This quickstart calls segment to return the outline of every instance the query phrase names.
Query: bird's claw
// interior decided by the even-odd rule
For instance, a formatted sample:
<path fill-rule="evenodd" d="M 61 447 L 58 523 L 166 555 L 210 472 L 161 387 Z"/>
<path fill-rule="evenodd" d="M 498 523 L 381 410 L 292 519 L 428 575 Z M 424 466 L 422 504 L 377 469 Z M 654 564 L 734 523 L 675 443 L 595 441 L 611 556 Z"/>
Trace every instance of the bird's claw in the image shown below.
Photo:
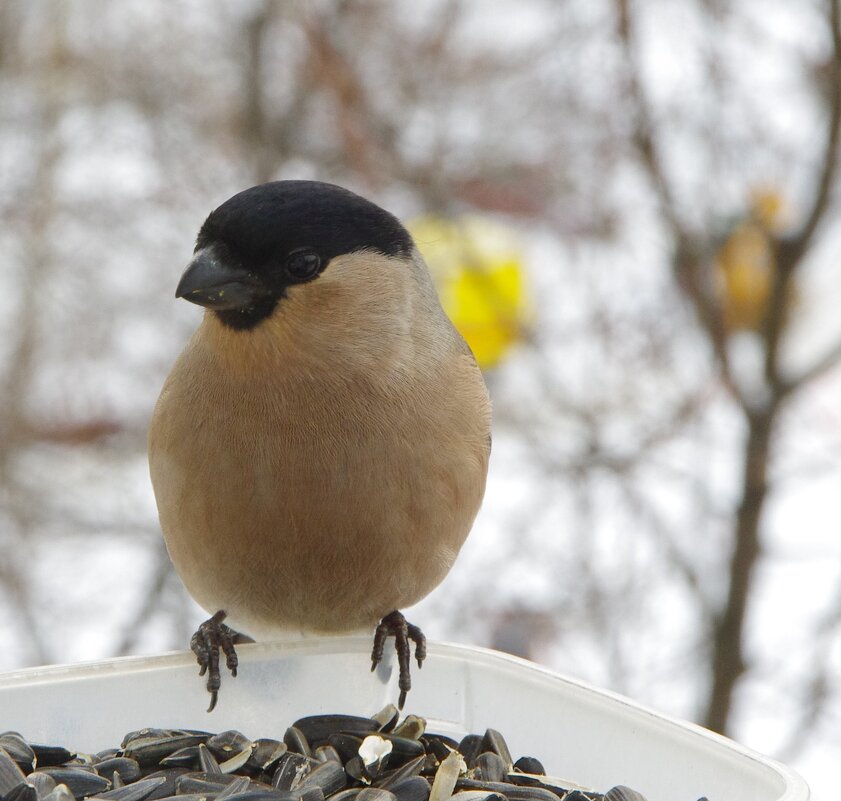
<path fill-rule="evenodd" d="M 219 663 L 220 649 L 225 655 L 227 668 L 235 678 L 237 674 L 238 659 L 233 642 L 238 638 L 239 634 L 223 623 L 227 613 L 221 609 L 209 619 L 201 624 L 191 639 L 191 648 L 200 667 L 199 676 L 207 675 L 206 687 L 211 696 L 208 713 L 215 708 L 221 683 Z"/>
<path fill-rule="evenodd" d="M 383 618 L 378 625 L 375 632 L 372 653 L 372 671 L 376 668 L 383 656 L 384 643 L 388 636 L 394 636 L 399 668 L 398 686 L 400 690 L 398 702 L 398 708 L 402 710 L 408 692 L 411 688 L 410 665 L 410 639 L 415 645 L 415 658 L 420 669 L 426 656 L 426 639 L 420 628 L 408 622 L 400 611 L 395 610 Z"/>

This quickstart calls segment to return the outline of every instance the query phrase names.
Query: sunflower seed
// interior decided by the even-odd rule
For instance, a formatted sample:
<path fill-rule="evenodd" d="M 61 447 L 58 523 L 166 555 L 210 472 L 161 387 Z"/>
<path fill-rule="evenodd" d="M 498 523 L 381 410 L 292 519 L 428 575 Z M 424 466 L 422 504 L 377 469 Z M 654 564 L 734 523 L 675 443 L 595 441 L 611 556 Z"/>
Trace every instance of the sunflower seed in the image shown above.
<path fill-rule="evenodd" d="M 182 748 L 163 758 L 158 763 L 163 766 L 178 766 L 190 769 L 198 769 L 199 761 L 199 746 L 194 746 Z"/>
<path fill-rule="evenodd" d="M 399 720 L 400 713 L 397 707 L 393 704 L 389 704 L 370 718 L 379 725 L 379 731 L 386 732 L 391 732 Z"/>
<path fill-rule="evenodd" d="M 305 787 L 317 786 L 321 788 L 325 797 L 345 788 L 347 784 L 347 776 L 341 764 L 333 761 L 329 761 L 320 764 L 312 769 L 309 773 L 303 780 L 300 786 Z"/>
<path fill-rule="evenodd" d="M 67 786 L 63 784 L 57 784 L 49 794 L 43 798 L 43 801 L 74 801 L 74 797 Z"/>
<path fill-rule="evenodd" d="M 78 765 L 60 766 L 42 768 L 37 772 L 49 774 L 55 781 L 57 786 L 64 785 L 76 799 L 98 794 L 111 788 L 110 780 L 101 776 L 91 769 L 86 769 Z"/>
<path fill-rule="evenodd" d="M 478 780 L 490 782 L 501 782 L 505 780 L 508 772 L 508 768 L 503 758 L 495 752 L 484 752 L 477 757 L 472 771 L 473 777 Z"/>
<path fill-rule="evenodd" d="M 395 708 L 389 705 L 371 718 L 339 714 L 302 717 L 285 730 L 283 741 L 267 738 L 252 740 L 234 728 L 216 734 L 192 729 L 144 728 L 126 734 L 119 748 L 104 749 L 93 755 L 74 753 L 62 747 L 30 743 L 17 731 L 0 732 L 0 801 L 239 801 L 518 801 L 646 801 L 642 795 L 620 784 L 602 795 L 546 775 L 541 761 L 525 755 L 512 764 L 509 746 L 499 731 L 488 727 L 483 734 L 466 734 L 459 742 L 450 736 L 426 731 L 426 719 L 412 714 L 400 720 Z"/>
<path fill-rule="evenodd" d="M 513 765 L 514 769 L 526 774 L 539 775 L 545 775 L 545 768 L 539 760 L 533 757 L 523 756 L 518 759 Z"/>
<path fill-rule="evenodd" d="M 158 788 L 166 782 L 166 777 L 149 777 L 140 780 L 128 785 L 106 791 L 95 796 L 95 798 L 104 799 L 107 801 L 143 801 L 149 797 L 154 790 Z"/>
<path fill-rule="evenodd" d="M 394 794 L 398 801 L 428 801 L 431 791 L 430 783 L 424 778 L 420 776 L 413 776 L 405 778 L 387 788 Z"/>
<path fill-rule="evenodd" d="M 355 797 L 355 801 L 396 801 L 396 796 L 389 791 L 378 788 L 368 787 L 370 788 L 365 788 Z"/>
<path fill-rule="evenodd" d="M 253 746 L 253 742 L 240 732 L 235 730 L 227 730 L 211 737 L 206 741 L 205 745 L 209 749 L 220 764 L 224 762 L 246 750 L 250 753 Z"/>
<path fill-rule="evenodd" d="M 24 739 L 19 732 L 12 731 L 8 731 L 0 734 L 0 748 L 3 748 L 6 752 L 25 772 L 29 772 L 34 768 L 35 762 L 35 754 L 33 749 Z"/>
<path fill-rule="evenodd" d="M 297 791 L 292 791 L 298 793 L 297 797 L 297 801 L 325 801 L 325 797 L 322 788 L 317 785 L 312 785 L 299 787 Z"/>
<path fill-rule="evenodd" d="M 320 762 L 334 762 L 343 765 L 342 760 L 336 749 L 331 745 L 325 745 L 316 748 L 313 753 L 314 758 Z"/>
<path fill-rule="evenodd" d="M 221 773 L 205 772 L 191 772 L 183 775 L 177 779 L 175 785 L 177 794 L 214 794 L 222 791 L 231 783 L 237 781 L 238 777 Z"/>
<path fill-rule="evenodd" d="M 289 750 L 278 762 L 272 781 L 272 785 L 276 790 L 287 791 L 296 789 L 313 768 L 320 764 L 316 760 Z"/>
<path fill-rule="evenodd" d="M 450 801 L 507 801 L 506 796 L 500 793 L 486 790 L 462 790 L 451 796 Z"/>
<path fill-rule="evenodd" d="M 136 760 L 125 757 L 114 757 L 94 763 L 94 768 L 98 774 L 107 778 L 111 778 L 116 772 L 124 783 L 129 783 L 134 782 L 141 778 L 142 772 L 139 765 Z"/>
<path fill-rule="evenodd" d="M 546 787 L 517 785 L 510 783 L 479 781 L 463 779 L 458 782 L 458 790 L 478 790 L 489 791 L 501 794 L 511 801 L 558 801 L 558 794 Z"/>
<path fill-rule="evenodd" d="M 349 734 L 338 733 L 330 735 L 328 742 L 337 752 L 344 763 L 356 756 L 363 741 L 363 737 Z"/>
<path fill-rule="evenodd" d="M 220 799 L 228 799 L 234 796 L 240 795 L 246 792 L 252 784 L 251 780 L 246 777 L 239 777 L 234 781 L 233 781 L 225 788 L 216 795 L 216 801 L 220 801 Z"/>
<path fill-rule="evenodd" d="M 466 763 L 459 752 L 452 752 L 440 765 L 435 775 L 430 794 L 429 801 L 444 801 L 452 795 L 460 774 L 466 772 Z"/>
<path fill-rule="evenodd" d="M 604 796 L 604 801 L 646 801 L 646 799 L 638 792 L 624 785 L 617 785 L 607 791 Z"/>
<path fill-rule="evenodd" d="M 201 771 L 207 774 L 222 774 L 219 764 L 215 757 L 207 747 L 205 743 L 198 746 L 199 764 Z"/>
<path fill-rule="evenodd" d="M 395 785 L 407 779 L 419 775 L 423 769 L 427 758 L 425 755 L 416 758 L 405 763 L 399 767 L 382 775 L 376 785 L 385 789 L 391 789 L 392 785 Z"/>
<path fill-rule="evenodd" d="M 439 762 L 444 760 L 450 752 L 454 750 L 458 750 L 459 743 L 453 739 L 442 735 L 425 733 L 420 740 L 427 754 L 434 755 Z"/>
<path fill-rule="evenodd" d="M 401 737 L 391 734 L 383 734 L 379 733 L 373 736 L 387 740 L 391 745 L 391 752 L 388 761 L 388 766 L 395 767 L 424 754 L 424 746 L 418 740 Z"/>
<path fill-rule="evenodd" d="M 287 746 L 289 751 L 308 757 L 312 757 L 312 750 L 309 742 L 303 732 L 297 726 L 293 725 L 288 728 L 284 735 L 284 742 Z"/>
<path fill-rule="evenodd" d="M 248 788 L 236 794 L 224 797 L 229 801 L 297 801 L 301 797 L 297 794 L 288 792 L 282 792 L 268 788 Z M 218 801 L 220 795 L 214 797 Z M 177 796 L 178 800 L 184 796 Z"/>
<path fill-rule="evenodd" d="M 252 752 L 247 764 L 252 767 L 261 770 L 267 770 L 271 767 L 287 752 L 288 748 L 285 743 L 272 739 L 264 738 L 262 739 L 254 740 Z"/>
<path fill-rule="evenodd" d="M 393 735 L 413 740 L 417 740 L 424 734 L 426 726 L 426 720 L 416 715 L 407 715 L 401 723 L 395 727 L 392 733 Z"/>
<path fill-rule="evenodd" d="M 513 765 L 513 760 L 510 751 L 504 738 L 500 732 L 489 727 L 486 731 L 482 741 L 482 752 L 489 751 L 497 754 L 503 759 L 507 769 L 511 769 Z"/>
<path fill-rule="evenodd" d="M 319 715 L 300 718 L 291 727 L 299 730 L 309 744 L 312 749 L 328 743 L 330 735 L 338 733 L 364 735 L 377 731 L 381 728 L 380 724 L 371 718 L 346 715 Z"/>
<path fill-rule="evenodd" d="M 20 784 L 26 781 L 26 777 L 17 763 L 3 748 L 0 748 L 0 795 L 5 795 Z"/>
<path fill-rule="evenodd" d="M 152 793 L 148 796 L 147 801 L 156 801 L 176 794 L 176 788 L 178 779 L 188 773 L 186 769 L 178 767 L 172 767 L 150 773 L 145 778 L 163 778 L 164 782 L 159 786 L 153 789 Z"/>
<path fill-rule="evenodd" d="M 15 787 L 3 796 L 3 801 L 37 801 L 38 796 L 36 788 L 31 784 L 24 782 Z"/>
<path fill-rule="evenodd" d="M 38 797 L 43 798 L 49 794 L 56 786 L 55 780 L 48 774 L 33 772 L 26 779 L 27 783 L 35 787 Z"/>
<path fill-rule="evenodd" d="M 483 739 L 482 735 L 472 734 L 468 734 L 460 741 L 457 748 L 458 752 L 462 755 L 468 768 L 473 768 L 477 756 L 486 749 L 482 747 Z"/>
<path fill-rule="evenodd" d="M 347 788 L 349 789 L 342 790 L 330 797 L 330 801 L 355 801 L 356 798 L 361 791 L 361 788 Z"/>
<path fill-rule="evenodd" d="M 179 732 L 161 734 L 153 734 L 132 738 L 123 748 L 123 755 L 136 760 L 142 768 L 159 764 L 161 759 L 189 746 L 197 746 L 203 743 L 209 738 L 205 735 L 198 735 Z"/>

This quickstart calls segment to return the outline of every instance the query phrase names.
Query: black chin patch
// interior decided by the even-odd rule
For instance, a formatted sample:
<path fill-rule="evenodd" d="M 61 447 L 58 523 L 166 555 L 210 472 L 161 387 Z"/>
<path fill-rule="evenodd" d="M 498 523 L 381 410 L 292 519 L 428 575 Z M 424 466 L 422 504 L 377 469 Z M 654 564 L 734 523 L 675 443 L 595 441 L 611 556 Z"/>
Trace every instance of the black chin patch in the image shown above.
<path fill-rule="evenodd" d="M 248 331 L 253 329 L 273 313 L 281 298 L 277 297 L 269 297 L 252 306 L 241 309 L 232 309 L 213 312 L 227 328 L 237 331 Z"/>

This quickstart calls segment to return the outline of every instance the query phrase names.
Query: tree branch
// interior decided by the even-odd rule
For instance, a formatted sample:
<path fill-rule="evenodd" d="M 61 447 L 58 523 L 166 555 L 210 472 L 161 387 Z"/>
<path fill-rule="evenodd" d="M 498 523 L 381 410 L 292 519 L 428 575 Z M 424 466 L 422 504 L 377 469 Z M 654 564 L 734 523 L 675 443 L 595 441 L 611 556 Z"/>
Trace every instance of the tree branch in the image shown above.
<path fill-rule="evenodd" d="M 722 377 L 728 389 L 743 409 L 747 409 L 747 403 L 738 385 L 733 379 L 720 306 L 709 284 L 708 274 L 704 267 L 712 258 L 712 254 L 694 238 L 678 214 L 676 202 L 655 135 L 649 101 L 644 90 L 628 0 L 615 0 L 617 35 L 624 55 L 626 68 L 626 92 L 632 103 L 633 129 L 631 133 L 632 142 L 657 200 L 659 210 L 674 244 L 672 263 L 678 285 L 693 306 L 699 321 L 711 344 L 720 367 Z"/>
<path fill-rule="evenodd" d="M 829 80 L 827 128 L 820 173 L 817 180 L 813 199 L 804 223 L 798 232 L 775 242 L 775 274 L 762 331 L 766 346 L 764 373 L 765 381 L 771 391 L 780 395 L 787 394 L 799 386 L 797 382 L 785 380 L 781 374 L 779 362 L 779 349 L 786 326 L 794 277 L 800 266 L 829 207 L 829 199 L 837 176 L 839 140 L 841 136 L 841 19 L 840 0 L 830 0 L 828 21 L 832 43 L 832 53 L 829 65 Z"/>
<path fill-rule="evenodd" d="M 841 341 L 838 341 L 810 365 L 791 378 L 781 380 L 779 387 L 779 397 L 782 398 L 796 391 L 807 384 L 819 378 L 838 364 L 841 360 Z"/>
<path fill-rule="evenodd" d="M 797 265 L 803 255 L 809 247 L 827 209 L 838 168 L 838 157 L 839 137 L 841 133 L 841 7 L 839 0 L 830 0 L 829 15 L 828 20 L 832 44 L 832 52 L 828 67 L 828 80 L 829 84 L 827 130 L 822 159 L 822 165 L 811 207 L 801 228 L 797 233 L 780 241 L 778 256 L 778 269 L 790 269 Z"/>

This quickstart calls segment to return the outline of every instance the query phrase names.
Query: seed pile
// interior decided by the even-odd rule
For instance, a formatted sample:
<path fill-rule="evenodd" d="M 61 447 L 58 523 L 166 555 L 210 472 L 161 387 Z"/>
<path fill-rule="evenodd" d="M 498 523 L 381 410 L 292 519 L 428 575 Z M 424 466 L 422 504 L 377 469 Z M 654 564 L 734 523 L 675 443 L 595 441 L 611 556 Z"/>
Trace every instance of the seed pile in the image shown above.
<path fill-rule="evenodd" d="M 85 798 L 106 801 L 343 801 L 581 801 L 645 801 L 643 796 L 627 787 L 616 786 L 603 795 L 562 786 L 547 777 L 540 761 L 528 755 L 514 760 L 501 733 L 489 728 L 484 734 L 468 734 L 459 742 L 447 736 L 427 732 L 424 719 L 410 714 L 400 721 L 397 708 L 390 706 L 370 718 L 335 714 L 303 717 L 287 729 L 282 741 L 268 738 L 251 740 L 238 731 L 209 732 L 175 729 L 144 729 L 126 734 L 120 746 L 90 755 L 73 753 L 62 747 L 29 743 L 17 731 L 0 734 L 0 801 L 80 801 Z"/>

